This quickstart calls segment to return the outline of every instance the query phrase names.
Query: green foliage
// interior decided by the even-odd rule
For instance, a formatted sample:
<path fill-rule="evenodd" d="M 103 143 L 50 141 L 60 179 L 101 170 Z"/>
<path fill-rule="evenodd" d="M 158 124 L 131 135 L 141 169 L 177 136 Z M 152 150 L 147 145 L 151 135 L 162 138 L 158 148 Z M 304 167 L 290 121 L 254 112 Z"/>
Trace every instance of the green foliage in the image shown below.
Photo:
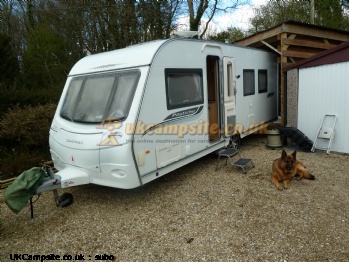
<path fill-rule="evenodd" d="M 235 42 L 235 41 L 245 37 L 246 36 L 245 32 L 240 29 L 235 27 L 230 27 L 232 28 L 228 28 L 227 31 L 223 31 L 217 34 L 212 36 L 208 36 L 208 39 L 211 40 L 219 41 L 224 42 L 227 40 L 230 42 Z"/>
<path fill-rule="evenodd" d="M 5 57 L 15 57 L 20 63 L 20 71 L 16 72 L 22 80 L 20 85 L 30 89 L 40 89 L 51 88 L 63 84 L 72 66 L 87 53 L 98 53 L 124 47 L 131 44 L 158 39 L 169 38 L 171 32 L 175 26 L 175 18 L 182 3 L 176 0 L 172 1 L 130 0 L 126 1 L 118 0 L 103 0 L 99 1 L 47 1 L 0 1 L 0 32 L 12 37 L 13 54 L 7 52 Z M 11 75 L 6 72 L 6 79 L 12 79 Z M 0 57 L 3 49 L 0 42 Z M 0 70 L 0 74 L 6 71 Z"/>
<path fill-rule="evenodd" d="M 314 20 L 315 24 L 326 26 L 331 28 L 335 28 L 342 29 L 342 25 L 344 17 L 344 15 L 342 12 L 342 4 L 340 0 L 324 0 L 320 1 L 315 1 L 315 9 L 317 14 Z"/>
<path fill-rule="evenodd" d="M 57 103 L 61 94 L 63 87 L 59 86 L 54 88 L 46 89 L 39 89 L 17 88 L 14 87 L 10 88 L 0 88 L 0 119 L 3 114 L 7 112 L 7 110 L 15 105 L 23 106 L 34 105 L 40 105 L 50 103 Z"/>
<path fill-rule="evenodd" d="M 311 18 L 311 12 L 310 1 L 270 1 L 265 5 L 259 7 L 255 9 L 255 16 L 250 19 L 251 27 L 249 31 L 250 34 L 260 31 L 268 29 L 280 23 L 285 21 L 292 20 L 302 22 L 310 22 Z"/>
<path fill-rule="evenodd" d="M 173 2 L 169 1 L 139 1 L 137 8 L 138 16 L 141 20 L 139 24 L 140 34 L 143 34 L 143 41 L 148 41 L 152 39 L 160 39 L 166 37 L 170 37 L 171 30 L 173 30 L 174 26 L 172 23 L 168 23 L 173 19 L 173 15 L 171 11 L 174 7 L 172 6 Z M 146 14 L 156 14 L 158 15 L 150 16 Z"/>
<path fill-rule="evenodd" d="M 314 16 L 312 21 L 311 1 L 294 1 L 296 0 L 280 1 L 275 0 L 267 2 L 268 3 L 255 9 L 255 16 L 250 19 L 251 27 L 249 30 L 249 34 L 268 29 L 280 23 L 290 20 L 309 23 L 336 29 L 349 30 L 348 23 L 348 6 L 344 5 L 349 1 L 335 0 L 330 0 L 314 1 Z"/>
<path fill-rule="evenodd" d="M 18 60 L 16 57 L 15 52 L 12 47 L 12 39 L 8 36 L 0 32 L 0 83 L 0 87 L 4 88 L 8 88 L 9 86 L 13 86 L 17 80 L 18 76 L 19 72 L 20 74 Z"/>
<path fill-rule="evenodd" d="M 54 114 L 56 106 L 55 104 L 45 104 L 47 105 L 29 106 L 21 107 L 17 105 L 10 109 L 3 116 L 0 123 L 0 139 L 13 148 L 20 147 L 26 147 L 30 148 L 39 146 L 44 148 L 48 147 L 48 136 L 50 127 Z"/>
<path fill-rule="evenodd" d="M 31 152 L 26 150 L 26 148 L 20 149 L 11 148 L 9 149 L 0 148 L 1 155 L 0 160 L 0 180 L 3 180 L 17 176 L 23 172 L 33 167 L 37 166 L 41 163 L 45 156 L 37 152 Z"/>
<path fill-rule="evenodd" d="M 51 88 L 58 84 L 62 85 L 72 65 L 65 63 L 69 60 L 65 51 L 64 43 L 56 32 L 54 32 L 52 27 L 45 23 L 43 23 L 38 25 L 32 30 L 27 33 L 27 46 L 26 50 L 23 54 L 24 78 L 24 85 L 33 88 L 41 89 L 47 87 Z"/>
<path fill-rule="evenodd" d="M 21 107 L 17 105 L 7 111 L 3 116 L 0 122 L 0 142 L 2 146 L 0 146 L 0 171 L 1 179 L 4 179 L 18 175 L 24 171 L 34 166 L 38 166 L 43 158 L 45 160 L 50 160 L 48 140 L 49 142 L 49 131 L 56 107 L 55 104 L 50 103 L 50 104 L 34 106 L 29 106 Z"/>

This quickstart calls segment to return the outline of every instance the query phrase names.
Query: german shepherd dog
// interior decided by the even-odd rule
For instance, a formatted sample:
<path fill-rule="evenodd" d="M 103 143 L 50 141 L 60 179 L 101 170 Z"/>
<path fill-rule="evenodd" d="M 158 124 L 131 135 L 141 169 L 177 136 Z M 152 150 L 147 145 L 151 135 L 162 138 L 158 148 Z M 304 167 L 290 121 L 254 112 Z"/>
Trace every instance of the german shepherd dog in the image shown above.
<path fill-rule="evenodd" d="M 287 155 L 286 151 L 284 149 L 282 152 L 281 158 L 274 160 L 272 167 L 272 172 L 271 181 L 275 184 L 276 188 L 280 190 L 284 188 L 287 189 L 290 181 L 293 177 L 297 177 L 299 181 L 304 178 L 311 180 L 315 180 L 315 178 L 306 168 L 301 162 L 296 159 L 296 150 L 291 154 Z M 283 188 L 280 183 L 283 183 Z"/>

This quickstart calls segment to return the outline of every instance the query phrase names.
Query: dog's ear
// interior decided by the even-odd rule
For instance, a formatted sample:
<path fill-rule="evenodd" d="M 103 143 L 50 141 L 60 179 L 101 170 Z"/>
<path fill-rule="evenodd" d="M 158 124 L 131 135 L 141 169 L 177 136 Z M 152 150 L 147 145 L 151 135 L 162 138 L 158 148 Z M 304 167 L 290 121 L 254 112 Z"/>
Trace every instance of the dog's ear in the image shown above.
<path fill-rule="evenodd" d="M 281 159 L 284 159 L 287 155 L 286 151 L 283 149 L 282 152 Z"/>
<path fill-rule="evenodd" d="M 294 151 L 292 154 L 292 155 L 294 159 L 295 162 L 296 160 L 296 155 L 297 151 Z"/>

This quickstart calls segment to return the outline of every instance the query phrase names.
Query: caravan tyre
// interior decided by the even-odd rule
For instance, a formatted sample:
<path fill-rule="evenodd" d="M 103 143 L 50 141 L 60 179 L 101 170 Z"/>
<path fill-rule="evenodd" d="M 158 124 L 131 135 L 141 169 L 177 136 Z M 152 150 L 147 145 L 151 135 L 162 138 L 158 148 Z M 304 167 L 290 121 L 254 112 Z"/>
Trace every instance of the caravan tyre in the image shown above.
<path fill-rule="evenodd" d="M 58 206 L 63 207 L 67 207 L 71 205 L 72 203 L 73 205 L 73 195 L 70 193 L 63 193 L 60 197 L 58 202 Z"/>

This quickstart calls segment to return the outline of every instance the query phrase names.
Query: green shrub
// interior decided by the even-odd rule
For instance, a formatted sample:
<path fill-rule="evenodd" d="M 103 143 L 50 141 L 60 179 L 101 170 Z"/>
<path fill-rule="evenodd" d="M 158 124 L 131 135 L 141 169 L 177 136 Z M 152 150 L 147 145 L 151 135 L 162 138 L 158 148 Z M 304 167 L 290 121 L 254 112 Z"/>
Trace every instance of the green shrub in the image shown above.
<path fill-rule="evenodd" d="M 21 107 L 17 105 L 7 111 L 2 117 L 0 121 L 0 179 L 4 179 L 16 176 L 29 169 L 34 166 L 38 166 L 42 160 L 49 160 L 49 130 L 55 112 L 56 106 L 55 104 L 44 104 L 46 105 L 30 106 Z"/>
<path fill-rule="evenodd" d="M 14 87 L 10 88 L 3 88 L 2 89 L 0 85 L 0 118 L 3 114 L 7 113 L 8 109 L 13 107 L 13 105 L 18 105 L 22 107 L 30 105 L 42 105 L 50 103 L 57 103 L 61 94 L 62 90 L 62 86 L 54 88 L 46 89 L 38 89 L 18 88 Z"/>
<path fill-rule="evenodd" d="M 0 123 L 0 140 L 3 140 L 7 145 L 9 142 L 14 149 L 18 146 L 25 146 L 29 147 L 36 146 L 48 146 L 49 129 L 53 118 L 56 107 L 56 104 L 45 104 L 47 105 L 29 106 L 21 107 L 18 105 L 8 110 L 3 116 Z"/>
<path fill-rule="evenodd" d="M 19 175 L 26 170 L 36 166 L 39 166 L 42 160 L 46 160 L 43 155 L 38 152 L 28 152 L 25 148 L 17 149 L 12 148 L 3 150 L 2 154 L 2 158 L 0 160 L 0 180 L 4 180 L 10 178 L 15 177 Z"/>

